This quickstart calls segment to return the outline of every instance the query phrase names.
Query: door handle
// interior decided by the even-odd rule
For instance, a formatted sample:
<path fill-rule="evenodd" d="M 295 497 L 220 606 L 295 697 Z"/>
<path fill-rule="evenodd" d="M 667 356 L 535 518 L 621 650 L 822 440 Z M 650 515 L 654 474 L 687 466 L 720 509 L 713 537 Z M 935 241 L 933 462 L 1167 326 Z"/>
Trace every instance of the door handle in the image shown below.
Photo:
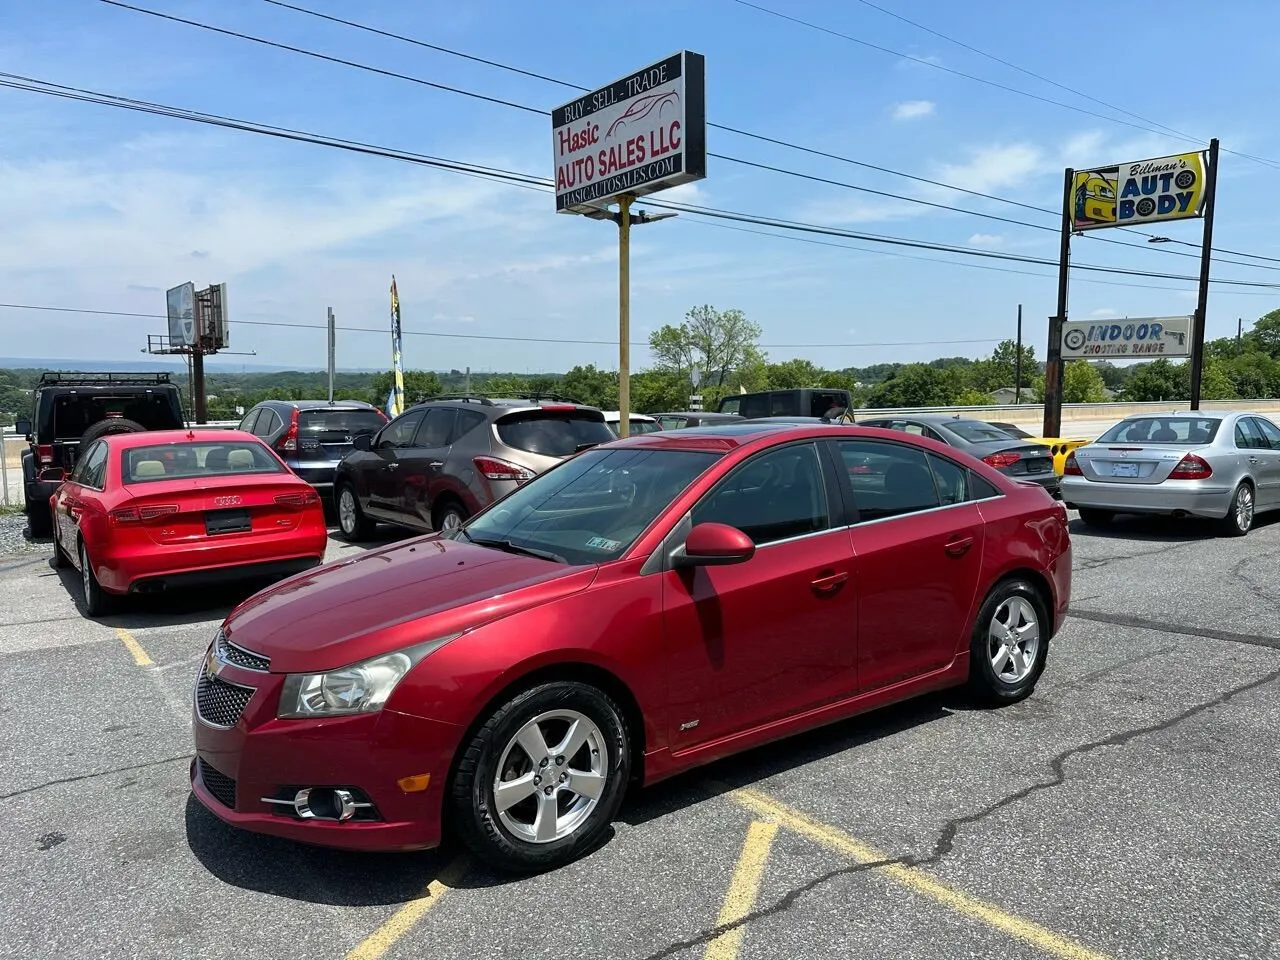
<path fill-rule="evenodd" d="M 440 461 L 431 461 L 428 465 L 429 467 L 434 468 L 442 467 L 444 465 L 444 461 Z"/>
<path fill-rule="evenodd" d="M 966 536 L 948 541 L 945 546 L 946 552 L 950 555 L 956 557 L 962 556 L 970 549 L 973 544 L 974 538 L 971 536 Z"/>
<path fill-rule="evenodd" d="M 394 470 L 398 468 L 399 464 L 398 462 L 391 462 L 386 465 L 386 469 L 390 470 Z"/>
<path fill-rule="evenodd" d="M 816 593 L 823 594 L 835 593 L 847 580 L 850 575 L 846 572 L 837 572 L 835 573 L 825 574 L 811 581 L 811 587 Z"/>
<path fill-rule="evenodd" d="M 1255 464 L 1259 462 L 1258 458 L 1256 457 L 1252 456 L 1249 458 L 1249 462 Z"/>

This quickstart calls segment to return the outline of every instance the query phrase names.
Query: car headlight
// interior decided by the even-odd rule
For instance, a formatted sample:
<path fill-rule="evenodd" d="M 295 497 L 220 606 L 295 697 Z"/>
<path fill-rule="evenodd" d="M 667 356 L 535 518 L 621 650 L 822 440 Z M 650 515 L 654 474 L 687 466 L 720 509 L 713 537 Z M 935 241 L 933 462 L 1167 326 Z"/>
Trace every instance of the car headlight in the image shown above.
<path fill-rule="evenodd" d="M 406 649 L 382 655 L 325 673 L 287 675 L 282 690 L 277 716 L 281 718 L 314 718 L 372 713 L 380 711 L 402 678 L 423 658 L 457 637 L 459 633 L 421 643 Z"/>

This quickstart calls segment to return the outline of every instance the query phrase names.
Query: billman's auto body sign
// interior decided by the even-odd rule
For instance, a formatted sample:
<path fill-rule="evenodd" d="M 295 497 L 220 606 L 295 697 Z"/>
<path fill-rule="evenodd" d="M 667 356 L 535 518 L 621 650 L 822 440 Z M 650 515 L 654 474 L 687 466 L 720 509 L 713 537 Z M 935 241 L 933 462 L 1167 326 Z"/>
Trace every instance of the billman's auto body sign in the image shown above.
<path fill-rule="evenodd" d="M 705 177 L 705 71 L 703 55 L 683 51 L 554 109 L 552 116 L 557 212 L 581 213 L 596 209 L 622 194 L 644 195 Z"/>
<path fill-rule="evenodd" d="M 1068 211 L 1074 231 L 1185 219 L 1203 216 L 1208 162 L 1204 152 L 1192 152 L 1184 154 L 1074 172 Z"/>

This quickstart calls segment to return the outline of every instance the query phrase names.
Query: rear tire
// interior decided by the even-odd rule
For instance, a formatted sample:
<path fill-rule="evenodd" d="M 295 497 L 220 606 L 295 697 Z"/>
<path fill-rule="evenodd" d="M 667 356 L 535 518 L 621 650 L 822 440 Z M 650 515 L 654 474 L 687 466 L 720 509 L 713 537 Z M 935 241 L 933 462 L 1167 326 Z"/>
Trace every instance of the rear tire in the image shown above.
<path fill-rule="evenodd" d="M 52 537 L 53 531 L 52 518 L 47 504 L 27 502 L 26 507 L 28 526 L 28 533 L 31 539 L 47 539 Z"/>
<path fill-rule="evenodd" d="M 91 617 L 97 618 L 106 615 L 114 606 L 114 597 L 103 590 L 94 573 L 85 545 L 81 542 L 79 546 L 79 558 L 81 566 L 81 575 L 86 613 Z"/>
<path fill-rule="evenodd" d="M 1110 511 L 1088 508 L 1079 508 L 1079 516 L 1081 520 L 1086 526 L 1099 527 L 1108 525 L 1114 518 L 1114 513 Z"/>
<path fill-rule="evenodd" d="M 449 792 L 453 817 L 460 838 L 479 858 L 504 871 L 528 873 L 557 868 L 594 849 L 608 828 L 623 799 L 630 773 L 630 739 L 618 705 L 601 690 L 578 681 L 549 682 L 522 692 L 495 710 L 464 746 Z M 495 792 L 500 784 L 517 788 L 501 804 Z"/>
<path fill-rule="evenodd" d="M 1045 600 L 1035 586 L 1023 579 L 1015 578 L 1000 582 L 993 588 L 980 609 L 971 641 L 969 688 L 977 699 L 990 706 L 1003 706 L 1023 700 L 1032 693 L 1046 665 L 1051 621 Z"/>
<path fill-rule="evenodd" d="M 358 497 L 351 483 L 342 483 L 337 486 L 335 500 L 338 517 L 338 525 L 343 538 L 349 542 L 356 543 L 368 540 L 373 536 L 375 524 L 366 517 L 360 505 Z"/>
<path fill-rule="evenodd" d="M 91 425 L 81 436 L 76 452 L 77 460 L 93 441 L 103 436 L 130 433 L 145 432 L 146 428 L 141 424 L 132 420 L 121 418 L 114 418 L 100 421 Z"/>
<path fill-rule="evenodd" d="M 53 538 L 53 551 L 52 564 L 55 569 L 63 569 L 71 566 L 70 560 L 66 555 L 61 546 L 56 536 Z"/>
<path fill-rule="evenodd" d="M 1230 537 L 1242 537 L 1248 534 L 1253 525 L 1256 509 L 1253 487 L 1246 481 L 1242 481 L 1236 489 L 1226 516 L 1222 519 L 1220 527 L 1224 535 Z"/>

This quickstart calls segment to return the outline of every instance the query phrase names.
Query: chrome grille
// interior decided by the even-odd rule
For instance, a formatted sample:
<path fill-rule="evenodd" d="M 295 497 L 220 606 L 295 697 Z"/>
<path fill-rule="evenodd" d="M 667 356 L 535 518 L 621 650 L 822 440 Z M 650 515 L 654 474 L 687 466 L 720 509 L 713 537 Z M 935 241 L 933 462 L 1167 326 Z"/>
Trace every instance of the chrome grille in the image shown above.
<path fill-rule="evenodd" d="M 234 726 L 241 716 L 256 691 L 252 688 L 245 687 L 229 683 L 203 669 L 197 682 L 195 695 L 197 712 L 201 720 L 211 725 L 227 728 Z"/>
<path fill-rule="evenodd" d="M 234 810 L 236 802 L 236 781 L 213 768 L 202 759 L 198 759 L 199 774 L 202 782 L 207 791 L 226 807 Z"/>
<path fill-rule="evenodd" d="M 235 645 L 228 640 L 220 629 L 215 636 L 214 643 L 214 653 L 217 658 L 225 662 L 250 670 L 261 672 L 268 672 L 270 667 L 270 659 Z"/>

